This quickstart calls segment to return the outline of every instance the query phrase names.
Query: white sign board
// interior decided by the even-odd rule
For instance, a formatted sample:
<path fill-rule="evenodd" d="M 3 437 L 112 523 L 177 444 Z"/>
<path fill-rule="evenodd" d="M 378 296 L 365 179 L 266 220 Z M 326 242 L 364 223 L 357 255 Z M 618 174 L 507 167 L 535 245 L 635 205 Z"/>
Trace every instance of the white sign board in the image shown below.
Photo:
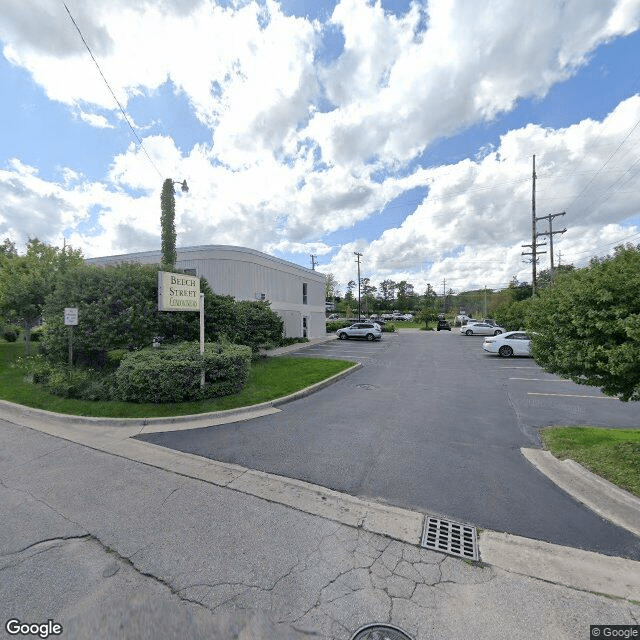
<path fill-rule="evenodd" d="M 183 274 L 159 271 L 158 274 L 158 310 L 163 311 L 199 311 L 200 307 L 200 278 Z"/>
<path fill-rule="evenodd" d="M 64 308 L 64 324 L 70 326 L 74 326 L 78 325 L 78 308 Z"/>

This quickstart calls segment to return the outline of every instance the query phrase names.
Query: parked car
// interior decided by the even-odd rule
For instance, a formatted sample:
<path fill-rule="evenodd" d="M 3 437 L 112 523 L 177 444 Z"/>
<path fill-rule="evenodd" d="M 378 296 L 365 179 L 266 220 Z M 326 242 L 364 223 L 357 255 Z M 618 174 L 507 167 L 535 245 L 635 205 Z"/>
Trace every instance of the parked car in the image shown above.
<path fill-rule="evenodd" d="M 328 320 L 335 320 L 339 319 L 339 315 L 337 314 L 332 314 L 328 316 Z"/>
<path fill-rule="evenodd" d="M 460 328 L 460 333 L 467 336 L 476 335 L 496 335 L 504 333 L 505 329 L 501 327 L 482 322 L 477 322 L 472 324 L 468 323 Z"/>
<path fill-rule="evenodd" d="M 439 319 L 437 323 L 437 331 L 446 330 L 451 331 L 451 326 L 449 322 L 443 319 Z"/>
<path fill-rule="evenodd" d="M 344 340 L 354 338 L 365 339 L 370 341 L 382 339 L 382 332 L 381 327 L 377 323 L 365 322 L 356 323 L 347 328 L 339 329 L 337 332 L 337 338 Z"/>
<path fill-rule="evenodd" d="M 496 353 L 503 357 L 510 357 L 515 355 L 526 356 L 530 356 L 530 336 L 526 333 L 522 331 L 511 331 L 500 335 L 486 338 L 483 343 L 482 348 L 489 353 Z"/>

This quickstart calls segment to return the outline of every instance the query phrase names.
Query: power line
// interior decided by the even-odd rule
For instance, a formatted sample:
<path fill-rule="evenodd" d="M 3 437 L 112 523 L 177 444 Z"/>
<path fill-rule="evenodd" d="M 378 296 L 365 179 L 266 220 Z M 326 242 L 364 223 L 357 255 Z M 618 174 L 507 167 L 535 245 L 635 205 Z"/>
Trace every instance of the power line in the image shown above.
<path fill-rule="evenodd" d="M 113 98 L 120 110 L 125 120 L 146 156 L 149 161 L 161 178 L 164 177 L 163 176 L 149 155 L 143 143 L 130 121 L 122 105 L 110 85 L 101 69 L 101 68 L 77 23 L 70 11 L 66 3 L 62 0 L 62 3 L 66 10 L 81 39 L 84 44 L 96 67 L 105 84 L 109 90 Z"/>

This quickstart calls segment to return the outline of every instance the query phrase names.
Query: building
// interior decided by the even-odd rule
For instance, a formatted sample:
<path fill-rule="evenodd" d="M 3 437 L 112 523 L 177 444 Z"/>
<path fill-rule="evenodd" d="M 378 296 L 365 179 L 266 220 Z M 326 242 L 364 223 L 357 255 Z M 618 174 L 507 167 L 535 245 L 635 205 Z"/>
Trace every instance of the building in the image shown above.
<path fill-rule="evenodd" d="M 270 302 L 271 309 L 283 319 L 286 337 L 320 337 L 325 335 L 325 278 L 324 274 L 249 248 L 219 245 L 205 245 L 177 249 L 176 269 L 206 279 L 212 290 L 217 294 L 233 296 L 237 300 L 265 300 Z M 87 259 L 87 263 L 103 266 L 123 263 L 160 264 L 161 251 L 143 252 Z"/>

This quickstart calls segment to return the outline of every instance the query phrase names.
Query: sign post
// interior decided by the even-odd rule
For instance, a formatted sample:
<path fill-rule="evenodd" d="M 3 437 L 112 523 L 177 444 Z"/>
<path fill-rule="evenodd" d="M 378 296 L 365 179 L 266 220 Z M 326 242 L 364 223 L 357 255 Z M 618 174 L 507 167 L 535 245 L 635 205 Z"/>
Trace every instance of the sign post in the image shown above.
<path fill-rule="evenodd" d="M 69 364 L 72 365 L 73 363 L 73 326 L 78 326 L 78 308 L 64 308 L 64 324 L 69 327 L 68 331 L 69 339 Z"/>
<path fill-rule="evenodd" d="M 205 380 L 204 357 L 204 294 L 200 293 L 199 297 L 200 307 L 200 353 L 202 361 L 201 376 L 200 384 L 201 388 L 204 388 Z"/>
<path fill-rule="evenodd" d="M 200 379 L 201 388 L 204 387 L 205 378 L 204 365 L 204 294 L 200 292 L 200 278 L 184 274 L 158 271 L 158 311 L 200 311 L 200 353 L 202 357 L 201 380 Z"/>

